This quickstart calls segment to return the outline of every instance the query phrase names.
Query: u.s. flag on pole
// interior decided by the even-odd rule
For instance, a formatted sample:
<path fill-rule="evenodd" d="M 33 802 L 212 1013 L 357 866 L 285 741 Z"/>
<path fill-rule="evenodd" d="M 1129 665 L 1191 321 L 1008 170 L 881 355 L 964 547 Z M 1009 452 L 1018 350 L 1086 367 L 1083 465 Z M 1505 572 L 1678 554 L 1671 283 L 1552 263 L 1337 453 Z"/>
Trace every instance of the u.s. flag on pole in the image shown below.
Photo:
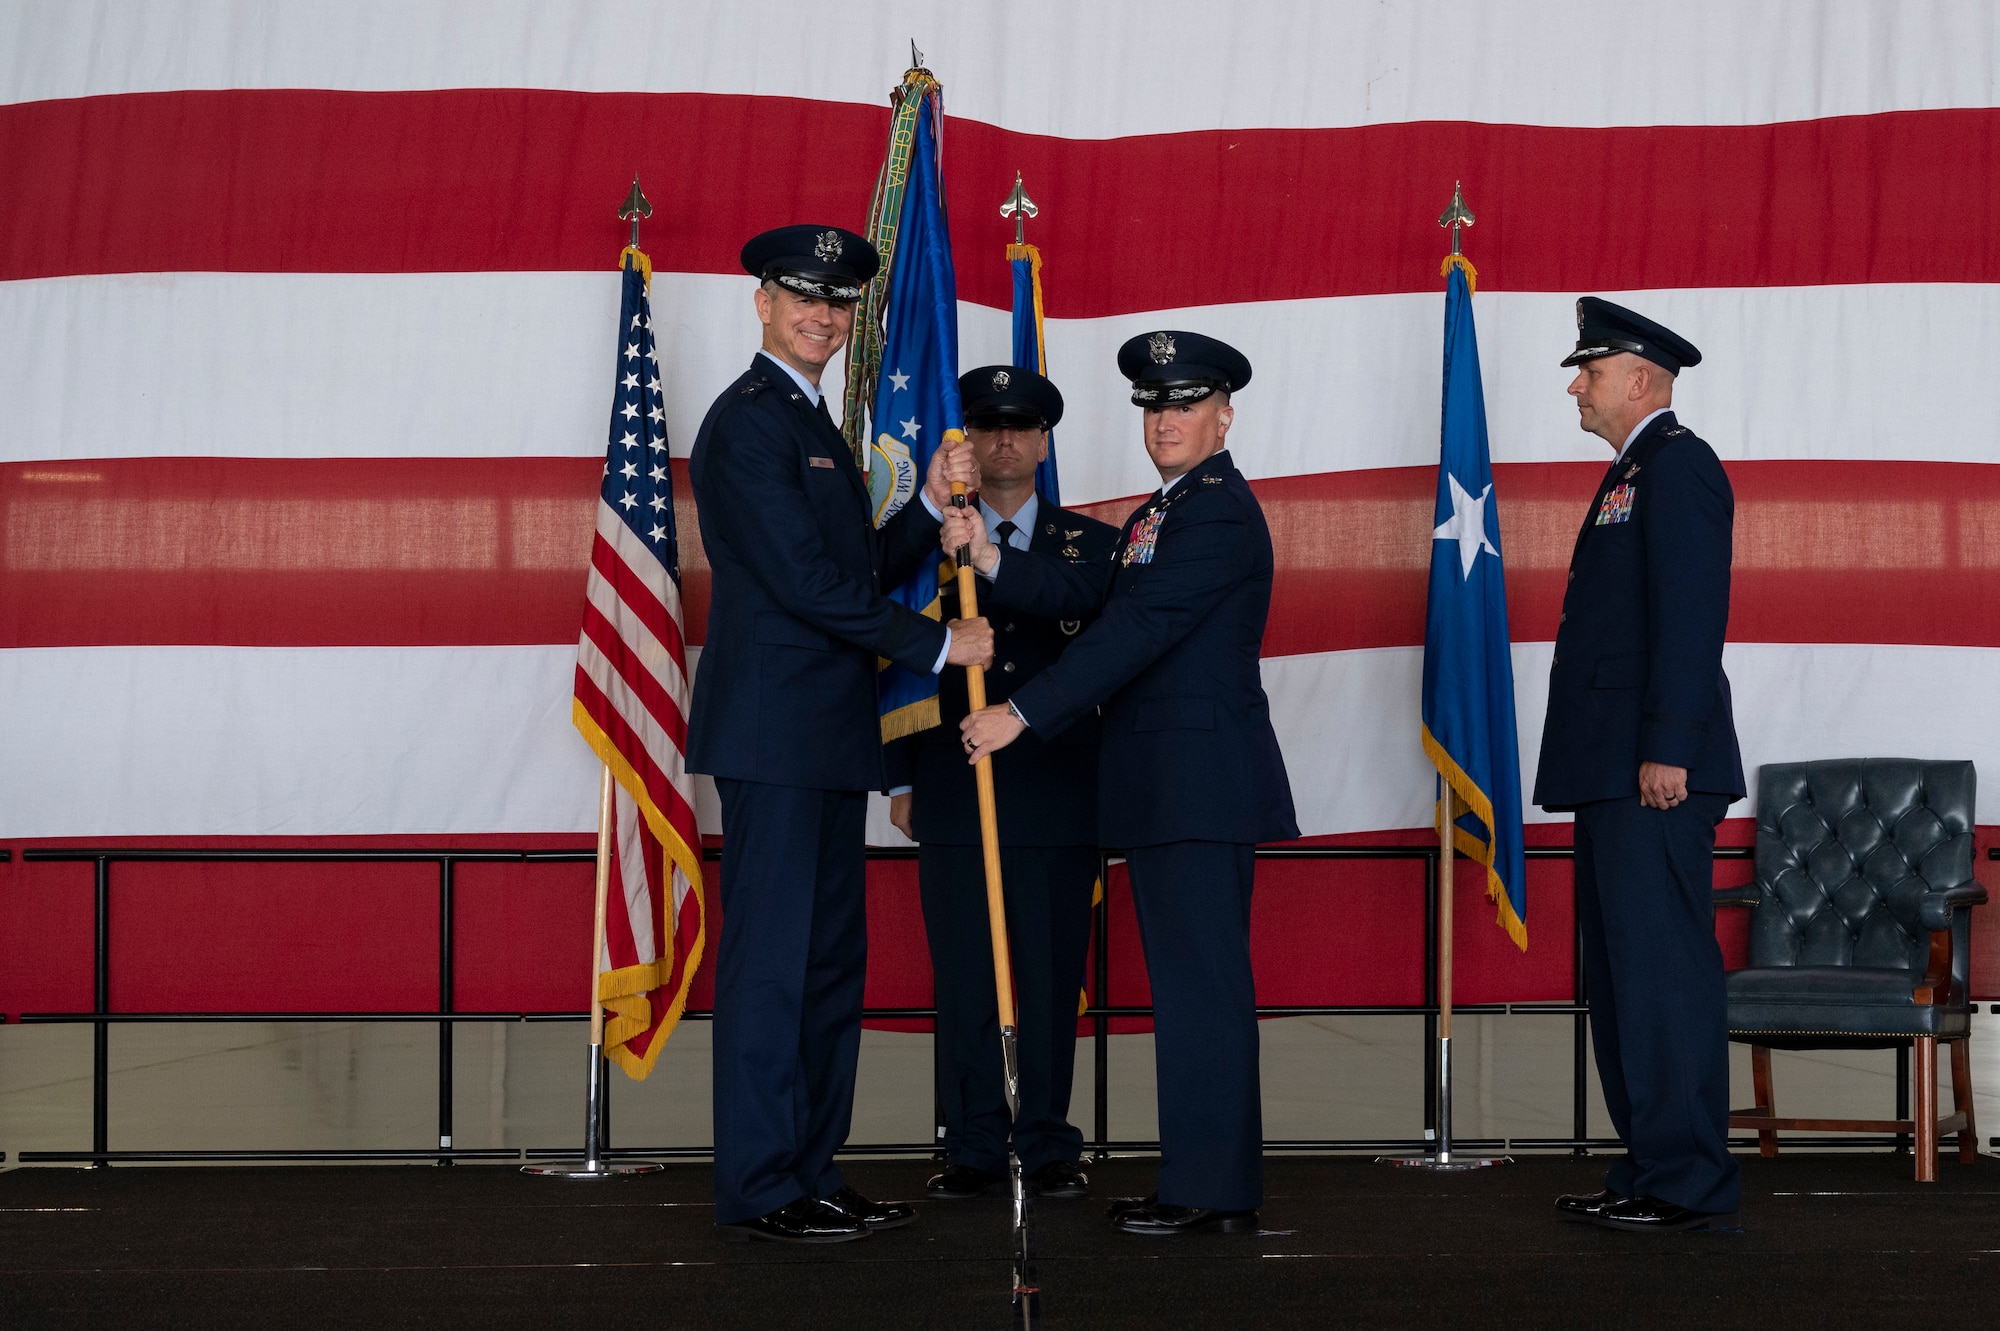
<path fill-rule="evenodd" d="M 615 778 L 614 833 L 603 952 L 598 959 L 598 997 L 606 1009 L 604 1051 L 636 1080 L 646 1077 L 683 1007 L 705 943 L 700 858 L 692 779 L 683 763 L 689 688 L 683 639 L 678 559 L 664 402 L 647 292 L 650 264 L 630 248 L 624 254 L 616 389 L 587 582 L 587 601 L 575 675 L 574 722 Z"/>

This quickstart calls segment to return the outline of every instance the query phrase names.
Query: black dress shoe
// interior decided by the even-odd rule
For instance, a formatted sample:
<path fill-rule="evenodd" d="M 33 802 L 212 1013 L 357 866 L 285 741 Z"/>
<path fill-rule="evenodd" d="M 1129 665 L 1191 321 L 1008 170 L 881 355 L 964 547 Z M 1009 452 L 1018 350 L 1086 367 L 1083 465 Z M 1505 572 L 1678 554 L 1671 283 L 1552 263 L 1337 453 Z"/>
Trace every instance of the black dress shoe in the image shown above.
<path fill-rule="evenodd" d="M 1027 1194 L 1044 1198 L 1077 1199 L 1088 1197 L 1088 1177 L 1078 1163 L 1058 1160 L 1048 1162 L 1034 1171 L 1026 1181 Z"/>
<path fill-rule="evenodd" d="M 949 1200 L 966 1199 L 984 1195 L 994 1184 L 1006 1182 L 1007 1176 L 960 1164 L 948 1164 L 943 1171 L 928 1180 L 925 1187 L 926 1195 L 932 1198 Z"/>
<path fill-rule="evenodd" d="M 845 1187 L 830 1196 L 819 1201 L 821 1205 L 846 1218 L 860 1223 L 870 1230 L 890 1229 L 915 1222 L 918 1217 L 912 1206 L 903 1203 L 871 1201 L 850 1187 Z"/>
<path fill-rule="evenodd" d="M 1595 1218 L 1595 1223 L 1604 1227 L 1631 1232 L 1675 1232 L 1700 1228 L 1727 1213 L 1708 1213 L 1693 1210 L 1652 1197 L 1634 1197 L 1620 1200 L 1604 1207 Z"/>
<path fill-rule="evenodd" d="M 763 1216 L 740 1222 L 716 1225 L 718 1237 L 725 1241 L 742 1242 L 755 1240 L 803 1244 L 839 1243 L 867 1238 L 871 1231 L 858 1220 L 852 1219 L 814 1199 L 802 1198 Z"/>
<path fill-rule="evenodd" d="M 1594 1221 L 1605 1208 L 1626 1199 L 1608 1188 L 1594 1193 L 1584 1194 L 1567 1194 L 1557 1197 L 1555 1204 L 1559 1218 L 1576 1222 L 1586 1223 Z"/>
<path fill-rule="evenodd" d="M 1154 1201 L 1150 1204 L 1126 1211 L 1115 1219 L 1114 1227 L 1123 1233 L 1152 1236 L 1169 1236 L 1201 1231 L 1232 1233 L 1254 1232 L 1258 1228 L 1259 1213 L 1254 1210 L 1229 1211 L 1181 1206 Z"/>
<path fill-rule="evenodd" d="M 1154 1206 L 1158 1201 L 1157 1191 L 1142 1197 L 1127 1197 L 1113 1198 L 1108 1205 L 1106 1212 L 1107 1217 L 1115 1221 L 1131 1212 Z"/>

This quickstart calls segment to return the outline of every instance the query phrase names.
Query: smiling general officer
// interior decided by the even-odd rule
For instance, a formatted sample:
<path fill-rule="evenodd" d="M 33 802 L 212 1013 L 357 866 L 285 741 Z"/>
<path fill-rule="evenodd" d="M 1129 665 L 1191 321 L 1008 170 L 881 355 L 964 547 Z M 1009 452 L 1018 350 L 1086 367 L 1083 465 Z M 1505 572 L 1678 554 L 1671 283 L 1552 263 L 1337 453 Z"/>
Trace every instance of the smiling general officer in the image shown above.
<path fill-rule="evenodd" d="M 954 480 L 977 486 L 976 467 L 964 446 L 939 448 L 925 481 L 928 504 L 908 504 L 878 531 L 862 476 L 819 391 L 820 374 L 851 332 L 855 306 L 880 260 L 865 238 L 837 227 L 795 225 L 755 236 L 742 250 L 742 266 L 761 283 L 753 296 L 763 341 L 749 368 L 713 404 L 694 443 L 689 469 L 712 578 L 707 637 L 695 683 L 689 727 L 688 768 L 715 777 L 724 833 L 713 1043 L 716 1220 L 722 1238 L 814 1243 L 846 1241 L 917 1218 L 909 1206 L 873 1202 L 846 1186 L 832 1160 L 851 1124 L 866 963 L 864 835 L 867 793 L 885 785 L 875 683 L 879 658 L 920 673 L 991 660 L 992 633 L 984 619 L 938 623 L 884 596 L 936 550 L 938 518 Z"/>
<path fill-rule="evenodd" d="M 1567 392 L 1577 400 L 1582 430 L 1600 436 L 1616 454 L 1593 499 L 1575 545 L 1550 674 L 1549 699 L 1534 800 L 1550 811 L 1574 810 L 1575 886 L 1593 1043 L 1606 1105 L 1626 1153 L 1612 1164 L 1603 1191 L 1559 1198 L 1558 1214 L 1628 1231 L 1691 1229 L 1738 1207 L 1741 1173 L 1727 1146 L 1729 1076 L 1723 960 L 1713 931 L 1713 855 L 1716 825 L 1745 788 L 1722 654 L 1729 610 L 1733 519 L 1732 487 L 1712 448 L 1678 421 L 1670 406 L 1677 375 L 1702 359 L 1693 344 L 1655 321 L 1607 301 L 1588 296 L 1577 302 L 1578 342 L 1562 365 L 1579 369 Z"/>

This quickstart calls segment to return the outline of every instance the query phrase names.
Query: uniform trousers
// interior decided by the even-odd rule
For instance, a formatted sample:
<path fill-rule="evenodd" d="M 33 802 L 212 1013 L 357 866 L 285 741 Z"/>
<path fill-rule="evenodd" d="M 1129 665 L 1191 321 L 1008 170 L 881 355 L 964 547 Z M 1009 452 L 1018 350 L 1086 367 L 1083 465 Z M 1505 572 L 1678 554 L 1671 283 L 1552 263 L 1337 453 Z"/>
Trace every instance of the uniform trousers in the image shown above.
<path fill-rule="evenodd" d="M 1704 1213 L 1734 1212 L 1740 1195 L 1740 1168 L 1727 1149 L 1729 1074 L 1723 959 L 1714 933 L 1713 864 L 1715 829 L 1731 801 L 1724 795 L 1695 792 L 1670 811 L 1645 808 L 1636 795 L 1581 805 L 1575 814 L 1575 882 L 1591 1033 L 1606 1107 L 1626 1152 L 1609 1170 L 1605 1186 L 1623 1196 L 1648 1196 Z"/>
<path fill-rule="evenodd" d="M 1251 1210 L 1262 1204 L 1262 1135 L 1256 995 L 1249 951 L 1254 845 L 1185 841 L 1130 849 L 1127 861 L 1152 992 L 1159 1127 L 1163 1147 L 1157 1195 L 1162 1203 L 1222 1210 Z"/>
<path fill-rule="evenodd" d="M 724 920 L 716 962 L 713 1034 L 714 1180 L 717 1223 L 735 1223 L 768 1213 L 801 1197 L 826 1197 L 844 1185 L 831 1159 L 849 1132 L 860 1038 L 867 942 L 865 906 L 865 793 L 797 788 L 717 778 L 724 837 L 720 895 Z"/>
<path fill-rule="evenodd" d="M 1084 1137 L 1067 1119 L 1074 1067 L 1078 1003 L 1089 945 L 1091 902 L 1099 865 L 1095 847 L 1002 847 L 1003 882 L 1017 1009 L 1020 1114 L 1011 1122 L 1014 1148 L 1027 1173 L 1054 1161 L 1077 1162 Z M 945 1118 L 945 1150 L 948 1161 L 995 1174 L 1006 1171 L 1010 1122 L 1006 1103 L 982 852 L 979 847 L 925 844 L 920 849 L 921 898 L 936 985 L 939 1092 Z"/>

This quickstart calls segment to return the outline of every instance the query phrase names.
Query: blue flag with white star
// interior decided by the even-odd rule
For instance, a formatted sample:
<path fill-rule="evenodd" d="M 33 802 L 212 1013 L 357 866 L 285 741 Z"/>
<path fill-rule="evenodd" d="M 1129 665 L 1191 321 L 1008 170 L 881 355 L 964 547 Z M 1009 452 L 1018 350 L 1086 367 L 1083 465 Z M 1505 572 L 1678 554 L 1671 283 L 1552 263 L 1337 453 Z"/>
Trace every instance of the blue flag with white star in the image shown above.
<path fill-rule="evenodd" d="M 869 481 L 878 527 L 915 498 L 933 455 L 944 439 L 963 439 L 962 407 L 958 390 L 955 274 L 941 188 L 936 135 L 937 96 L 927 95 L 919 111 L 889 282 L 882 368 L 871 413 L 872 442 Z M 937 674 L 920 675 L 886 662 L 878 675 L 878 702 L 884 741 L 938 725 Z M 939 618 L 939 561 L 928 561 L 890 596 L 920 613 Z"/>
<path fill-rule="evenodd" d="M 1524 951 L 1527 945 L 1523 819 L 1515 704 L 1499 520 L 1494 494 L 1467 262 L 1458 259 L 1450 264 L 1445 315 L 1443 411 L 1426 627 L 1422 694 L 1423 748 L 1466 810 L 1452 829 L 1455 848 L 1486 866 L 1488 895 L 1497 902 L 1498 922 Z"/>

